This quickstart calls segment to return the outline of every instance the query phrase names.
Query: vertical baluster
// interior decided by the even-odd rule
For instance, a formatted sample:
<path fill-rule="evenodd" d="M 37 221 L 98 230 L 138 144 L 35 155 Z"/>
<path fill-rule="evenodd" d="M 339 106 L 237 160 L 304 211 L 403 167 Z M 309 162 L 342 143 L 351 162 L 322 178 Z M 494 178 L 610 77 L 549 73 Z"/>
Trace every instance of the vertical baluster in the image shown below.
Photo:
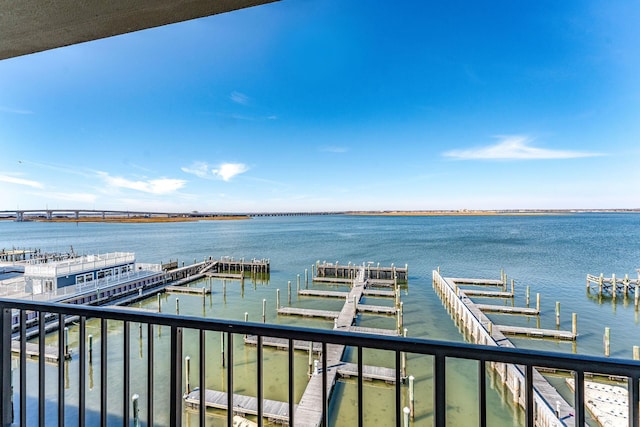
<path fill-rule="evenodd" d="M 20 421 L 21 425 L 27 425 L 26 414 L 26 387 L 27 383 L 26 374 L 26 314 L 25 310 L 20 310 L 20 366 L 19 376 L 20 382 L 20 406 L 19 410 L 20 416 Z"/>
<path fill-rule="evenodd" d="M 107 352 L 108 347 L 107 344 L 107 320 L 103 318 L 101 320 L 101 354 L 100 358 L 101 362 L 100 364 L 101 374 L 101 413 L 100 411 L 101 419 L 101 425 L 107 425 Z"/>
<path fill-rule="evenodd" d="M 445 386 L 446 376 L 446 366 L 445 355 L 437 354 L 434 361 L 434 372 L 435 384 L 434 397 L 435 419 L 435 423 L 436 427 L 446 427 L 446 390 Z"/>
<path fill-rule="evenodd" d="M 205 427 L 206 419 L 206 339 L 206 331 L 201 329 L 199 333 L 200 355 L 199 354 L 200 360 L 199 384 L 200 400 L 199 417 L 200 427 Z"/>
<path fill-rule="evenodd" d="M 528 427 L 534 427 L 534 407 L 533 403 L 534 399 L 533 392 L 533 368 L 531 364 L 526 365 L 525 386 L 525 390 L 526 408 L 525 406 L 526 426 Z"/>
<path fill-rule="evenodd" d="M 45 358 L 41 356 L 38 360 L 38 370 L 39 374 L 38 377 L 39 381 L 38 400 L 39 427 L 45 427 L 45 423 L 46 419 L 45 414 L 45 402 L 46 404 L 45 387 L 46 382 L 45 375 Z M 46 314 L 42 311 L 38 313 L 39 354 L 44 354 L 45 350 L 45 320 Z"/>
<path fill-rule="evenodd" d="M 170 335 L 171 348 L 170 349 L 170 376 L 170 425 L 173 427 L 180 427 L 182 419 L 182 395 L 181 391 L 182 381 L 182 328 L 172 325 Z"/>
<path fill-rule="evenodd" d="M 153 426 L 153 414 L 154 410 L 153 406 L 154 394 L 154 325 L 149 322 L 147 329 L 147 426 Z"/>
<path fill-rule="evenodd" d="M 78 413 L 78 425 L 82 426 L 86 425 L 86 413 L 85 409 L 86 403 L 86 343 L 85 339 L 86 331 L 86 316 L 81 316 L 79 320 L 79 354 L 78 358 L 79 380 Z"/>
<path fill-rule="evenodd" d="M 396 378 L 395 393 L 395 397 L 396 405 L 395 403 L 396 422 L 396 426 L 401 426 L 402 413 L 401 386 L 401 352 L 397 350 L 395 352 L 395 370 Z"/>
<path fill-rule="evenodd" d="M 289 371 L 288 375 L 289 387 L 289 426 L 294 426 L 294 420 L 295 404 L 294 395 L 294 344 L 293 339 L 290 338 L 288 342 L 288 361 Z M 313 343 L 310 345 L 313 346 Z"/>
<path fill-rule="evenodd" d="M 123 427 L 128 427 L 130 422 L 129 418 L 130 416 L 129 398 L 130 394 L 130 323 L 124 320 L 123 325 L 123 415 L 122 419 L 123 423 Z"/>
<path fill-rule="evenodd" d="M 263 336 L 258 334 L 257 339 L 257 417 L 258 427 L 263 427 Z"/>
<path fill-rule="evenodd" d="M 359 427 L 363 427 L 364 423 L 363 404 L 363 350 L 362 346 L 358 346 L 357 355 L 358 353 L 358 367 L 357 365 L 358 373 L 358 423 Z"/>
<path fill-rule="evenodd" d="M 64 350 L 65 346 L 64 339 L 64 335 L 65 315 L 61 313 L 58 316 L 58 427 L 64 427 L 65 394 L 64 387 L 65 355 Z"/>
<path fill-rule="evenodd" d="M 636 426 L 640 425 L 640 421 L 639 408 L 638 403 L 640 396 L 639 383 L 640 375 L 636 374 L 628 378 L 628 394 L 629 398 L 628 401 L 635 403 L 629 405 L 629 426 Z"/>
<path fill-rule="evenodd" d="M 233 394 L 234 390 L 233 381 L 233 335 L 230 331 L 227 334 L 227 358 L 228 362 L 227 375 L 227 398 L 228 408 L 227 415 L 228 427 L 233 427 Z"/>
<path fill-rule="evenodd" d="M 322 412 L 322 426 L 329 426 L 328 420 L 329 418 L 328 409 L 327 380 L 327 343 L 323 341 L 322 346 L 322 402 L 323 407 Z"/>
<path fill-rule="evenodd" d="M 486 365 L 485 360 L 479 360 L 479 370 L 478 374 L 479 378 L 479 423 L 480 427 L 487 427 L 486 418 L 487 413 L 486 402 Z"/>
<path fill-rule="evenodd" d="M 2 305 L 0 315 L 0 363 L 0 422 L 3 425 L 11 425 L 13 421 L 11 401 L 11 355 L 12 315 L 11 309 Z"/>
<path fill-rule="evenodd" d="M 574 407 L 575 415 L 575 425 L 580 426 L 585 425 L 584 397 L 584 373 L 581 369 L 580 371 L 574 371 L 574 378 L 575 384 L 574 395 L 575 409 Z"/>

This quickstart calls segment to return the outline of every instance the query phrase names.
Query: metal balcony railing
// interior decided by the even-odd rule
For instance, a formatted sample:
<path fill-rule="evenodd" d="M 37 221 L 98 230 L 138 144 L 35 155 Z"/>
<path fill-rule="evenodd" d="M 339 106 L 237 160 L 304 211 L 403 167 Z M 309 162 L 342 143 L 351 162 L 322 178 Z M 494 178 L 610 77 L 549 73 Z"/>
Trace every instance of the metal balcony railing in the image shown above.
<path fill-rule="evenodd" d="M 78 363 L 77 425 L 86 425 L 86 391 L 88 354 L 86 329 L 88 318 L 99 322 L 101 336 L 107 337 L 107 321 L 122 321 L 123 347 L 121 372 L 124 379 L 121 418 L 123 427 L 131 425 L 131 419 L 137 417 L 136 408 L 131 407 L 130 327 L 132 323 L 146 325 L 149 337 L 154 337 L 154 328 L 168 327 L 170 331 L 169 387 L 165 390 L 154 390 L 154 339 L 147 340 L 146 391 L 150 397 L 155 393 L 167 393 L 169 401 L 169 426 L 180 426 L 183 421 L 183 330 L 196 330 L 199 335 L 200 366 L 198 370 L 200 384 L 206 384 L 206 365 L 205 332 L 218 331 L 225 335 L 229 344 L 225 349 L 228 367 L 234 365 L 233 337 L 250 334 L 258 336 L 257 361 L 255 372 L 258 426 L 263 424 L 263 339 L 276 337 L 288 341 L 289 421 L 291 425 L 306 425 L 304 420 L 296 418 L 293 390 L 294 340 L 303 340 L 321 344 L 322 366 L 326 366 L 328 345 L 349 346 L 357 351 L 358 425 L 364 426 L 363 402 L 362 349 L 377 349 L 389 351 L 395 355 L 395 425 L 403 426 L 401 360 L 403 352 L 426 355 L 433 357 L 434 387 L 433 393 L 434 423 L 437 427 L 446 426 L 446 384 L 445 370 L 448 358 L 459 358 L 478 362 L 478 426 L 487 426 L 486 369 L 489 363 L 517 364 L 525 372 L 525 426 L 535 426 L 533 372 L 535 367 L 560 369 L 572 371 L 575 383 L 574 404 L 575 416 L 569 425 L 585 426 L 585 374 L 593 373 L 627 378 L 628 394 L 629 426 L 638 427 L 640 363 L 636 361 L 508 348 L 501 348 L 390 336 L 381 336 L 287 326 L 192 317 L 112 308 L 81 306 L 0 299 L 0 329 L 2 336 L 0 351 L 0 420 L 3 426 L 12 425 L 14 419 L 27 421 L 27 387 L 38 386 L 38 425 L 65 425 L 65 363 L 57 361 L 57 420 L 46 419 L 45 404 L 47 398 L 44 381 L 27 382 L 27 335 L 35 329 L 42 337 L 49 328 L 43 321 L 37 326 L 29 326 L 34 312 L 43 319 L 47 316 L 57 320 L 57 351 L 60 356 L 65 350 L 64 324 L 72 318 L 79 330 L 78 349 L 74 356 Z M 100 425 L 107 425 L 108 384 L 107 379 L 107 358 L 100 357 L 99 369 L 101 381 L 100 402 Z M 329 418 L 329 391 L 326 369 L 318 373 L 322 378 L 321 424 L 327 427 Z M 12 338 L 18 342 L 19 352 L 17 367 L 19 388 L 17 402 L 13 402 L 12 377 Z M 154 425 L 154 398 L 148 397 L 144 425 Z M 199 422 L 203 427 L 207 416 L 204 393 L 200 393 Z M 227 390 L 234 391 L 234 369 L 227 369 Z M 45 378 L 45 357 L 38 357 L 39 378 Z M 109 339 L 100 339 L 100 353 L 106 356 Z M 40 339 L 37 344 L 40 356 L 46 353 L 45 339 Z M 227 408 L 233 408 L 233 393 L 226 392 Z M 226 420 L 229 427 L 233 425 L 233 411 L 226 411 Z M 20 332 L 12 334 L 12 324 L 18 322 Z"/>

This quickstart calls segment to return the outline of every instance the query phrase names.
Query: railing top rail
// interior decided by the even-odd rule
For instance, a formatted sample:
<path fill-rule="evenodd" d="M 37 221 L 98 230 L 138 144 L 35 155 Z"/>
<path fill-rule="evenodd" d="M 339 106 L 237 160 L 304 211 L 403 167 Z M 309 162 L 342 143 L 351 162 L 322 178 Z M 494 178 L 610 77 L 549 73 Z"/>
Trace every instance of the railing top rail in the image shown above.
<path fill-rule="evenodd" d="M 114 308 L 6 299 L 0 298 L 0 311 L 15 309 L 55 313 L 92 318 L 102 318 L 120 321 L 148 323 L 164 326 L 227 332 L 237 334 L 253 334 L 265 336 L 324 342 L 349 346 L 356 346 L 429 355 L 516 364 L 531 365 L 539 367 L 559 368 L 574 371 L 600 373 L 630 377 L 636 379 L 640 378 L 640 362 L 629 359 L 607 358 L 596 356 L 551 352 L 528 349 L 494 347 L 471 344 L 406 337 L 385 336 L 334 330 L 325 330 L 302 327 L 196 317 L 163 313 L 139 312 Z"/>

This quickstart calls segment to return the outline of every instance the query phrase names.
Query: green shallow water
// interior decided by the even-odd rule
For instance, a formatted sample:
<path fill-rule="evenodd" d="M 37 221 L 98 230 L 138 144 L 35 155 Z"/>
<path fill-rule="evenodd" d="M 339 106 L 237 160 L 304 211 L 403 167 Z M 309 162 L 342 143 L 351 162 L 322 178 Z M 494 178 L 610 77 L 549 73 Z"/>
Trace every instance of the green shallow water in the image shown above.
<path fill-rule="evenodd" d="M 539 321 L 541 328 L 555 328 L 555 301 L 561 301 L 561 328 L 571 330 L 571 312 L 578 312 L 579 338 L 575 344 L 538 340 L 514 339 L 515 346 L 601 355 L 603 326 L 612 326 L 612 357 L 631 357 L 631 347 L 638 344 L 638 314 L 630 303 L 619 299 L 615 305 L 608 299 L 600 300 L 586 294 L 585 279 L 587 272 L 635 276 L 640 256 L 640 214 L 582 214 L 576 215 L 517 217 L 361 217 L 339 216 L 260 218 L 248 221 L 157 224 L 84 224 L 0 223 L 0 247 L 36 247 L 45 250 L 66 250 L 71 244 L 77 252 L 96 253 L 134 251 L 139 262 L 158 262 L 177 259 L 188 263 L 206 256 L 271 258 L 272 272 L 269 281 L 255 284 L 226 281 L 226 296 L 220 280 L 213 281 L 213 295 L 204 299 L 198 296 L 168 295 L 162 298 L 163 310 L 175 311 L 175 298 L 180 298 L 180 314 L 242 320 L 246 311 L 251 321 L 261 321 L 262 299 L 267 299 L 267 322 L 330 329 L 332 321 L 275 315 L 276 288 L 281 290 L 281 304 L 287 305 L 287 280 L 295 291 L 296 277 L 318 260 L 360 263 L 369 261 L 400 265 L 409 264 L 409 285 L 403 292 L 404 324 L 411 336 L 460 342 L 463 338 L 431 286 L 431 271 L 440 266 L 444 276 L 498 278 L 501 267 L 516 281 L 515 305 L 524 306 L 525 286 L 530 286 L 533 302 L 535 293 L 541 293 L 542 311 Z M 467 361 L 448 361 L 447 378 L 448 425 L 454 426 L 475 425 L 477 418 L 477 365 Z M 416 416 L 412 426 L 432 426 L 432 360 L 409 354 L 409 373 L 416 377 Z M 122 405 L 122 374 L 118 366 L 122 358 L 122 326 L 115 323 L 109 327 L 109 374 L 108 379 L 110 424 L 121 425 L 117 417 Z M 365 383 L 365 425 L 391 425 L 395 419 L 393 387 L 384 384 Z M 169 331 L 155 331 L 155 422 L 166 426 L 168 402 L 160 393 L 167 385 Z M 139 337 L 137 325 L 131 325 L 131 393 L 139 393 L 143 421 L 146 410 L 146 356 L 146 328 Z M 284 400 L 288 399 L 286 352 L 265 349 L 265 399 Z M 234 392 L 255 396 L 255 349 L 242 345 L 242 337 L 234 338 L 235 361 Z M 357 418 L 357 386 L 353 379 L 339 382 L 331 405 L 332 425 L 351 426 Z M 490 426 L 522 426 L 522 416 L 497 384 L 490 384 L 488 414 Z M 94 364 L 89 366 L 87 400 L 89 421 L 96 421 L 100 392 L 99 359 L 99 328 L 90 320 L 86 332 L 94 335 Z M 220 366 L 220 334 L 207 334 L 207 387 L 224 391 L 227 372 Z M 77 417 L 77 361 L 68 362 L 66 400 L 69 404 L 65 413 L 69 425 L 75 425 Z M 342 306 L 341 299 L 292 296 L 291 306 L 338 311 Z M 47 365 L 47 418 L 53 426 L 56 415 L 56 367 Z M 305 352 L 296 352 L 294 394 L 298 400 L 306 386 L 308 357 Z M 385 315 L 360 315 L 360 326 L 393 328 L 396 320 Z M 191 356 L 193 386 L 198 386 L 196 339 L 185 333 L 184 355 Z M 382 352 L 364 352 L 365 363 L 393 367 L 393 356 Z M 491 314 L 491 318 L 502 323 L 534 326 L 539 322 L 534 318 Z M 37 415 L 37 387 L 28 387 L 29 416 Z M 37 364 L 28 363 L 28 378 L 37 384 Z M 208 425 L 224 425 L 224 417 L 213 413 Z M 197 416 L 187 411 L 184 416 L 185 424 L 197 425 Z M 144 308 L 158 309 L 155 297 L 141 303 Z M 367 297 L 365 303 L 387 305 L 383 299 Z M 77 346 L 77 330 L 71 327 L 71 346 Z M 315 285 L 317 289 L 347 290 L 339 286 Z M 350 351 L 345 358 L 356 361 Z M 46 340 L 56 342 L 53 333 Z"/>

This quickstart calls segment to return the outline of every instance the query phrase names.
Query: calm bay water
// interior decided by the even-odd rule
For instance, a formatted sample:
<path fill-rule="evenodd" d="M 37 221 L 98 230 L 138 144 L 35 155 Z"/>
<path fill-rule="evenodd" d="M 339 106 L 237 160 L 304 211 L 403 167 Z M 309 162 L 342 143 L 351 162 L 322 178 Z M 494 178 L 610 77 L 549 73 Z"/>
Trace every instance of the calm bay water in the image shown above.
<path fill-rule="evenodd" d="M 240 320 L 247 311 L 251 320 L 260 321 L 263 297 L 268 300 L 267 322 L 332 328 L 331 322 L 276 316 L 275 295 L 278 287 L 286 305 L 287 281 L 296 282 L 296 277 L 318 260 L 345 263 L 369 262 L 409 266 L 409 287 L 403 296 L 406 326 L 410 336 L 456 341 L 463 339 L 431 287 L 431 271 L 439 266 L 444 276 L 498 278 L 501 267 L 516 283 L 515 305 L 525 305 L 525 286 L 530 285 L 532 300 L 540 292 L 542 303 L 541 327 L 555 329 L 555 301 L 561 302 L 561 329 L 571 330 L 571 312 L 577 313 L 579 337 L 576 344 L 536 340 L 514 339 L 516 346 L 567 352 L 601 355 L 604 326 L 611 326 L 611 356 L 630 358 L 633 345 L 640 345 L 639 318 L 632 301 L 625 303 L 620 297 L 617 303 L 586 296 L 586 273 L 637 277 L 636 269 L 640 267 L 640 214 L 577 214 L 573 215 L 438 217 L 316 216 L 257 218 L 245 221 L 208 221 L 192 223 L 136 224 L 76 223 L 19 223 L 0 221 L 0 248 L 23 247 L 68 251 L 71 244 L 78 253 L 135 252 L 139 262 L 193 261 L 205 257 L 270 258 L 273 272 L 268 283 L 246 283 L 243 290 L 237 282 L 227 281 L 225 297 L 219 280 L 213 283 L 214 294 L 203 302 L 202 297 L 179 296 L 181 313 Z M 474 400 L 475 364 L 452 361 L 448 371 L 449 425 L 472 424 L 477 416 Z M 429 359 L 409 357 L 409 373 L 416 376 L 417 425 L 431 425 L 431 376 Z M 393 421 L 393 387 L 374 385 L 365 387 L 367 424 L 390 425 Z M 287 400 L 286 352 L 265 351 L 269 365 L 264 398 Z M 236 393 L 254 394 L 255 350 L 244 347 L 240 336 L 236 340 Z M 351 426 L 356 409 L 352 403 L 357 396 L 355 383 L 347 381 L 339 384 L 333 409 L 336 425 Z M 522 416 L 498 392 L 490 393 L 490 425 L 520 425 Z M 209 336 L 208 387 L 224 391 L 224 374 L 219 366 L 220 336 Z M 109 337 L 110 391 L 121 386 L 120 372 L 115 368 L 121 359 L 121 331 L 115 324 Z M 146 330 L 139 338 L 136 326 L 132 331 L 133 372 L 145 369 Z M 338 310 L 342 302 L 293 296 L 291 305 Z M 296 355 L 296 395 L 299 399 L 306 382 L 307 355 Z M 96 369 L 88 389 L 89 408 L 99 409 L 99 375 Z M 394 328 L 395 320 L 379 316 L 363 316 L 359 323 L 364 326 Z M 491 316 L 498 323 L 535 326 L 535 319 L 500 315 Z M 391 355 L 365 352 L 365 363 L 392 366 Z M 145 406 L 145 378 L 132 379 L 132 392 L 141 393 L 141 408 Z M 50 400 L 47 411 L 55 418 L 55 381 L 48 381 Z M 160 330 L 156 349 L 161 360 L 169 336 Z M 191 355 L 193 366 L 197 366 L 197 349 L 189 339 L 184 352 Z M 160 359 L 154 380 L 159 390 L 165 382 Z M 77 383 L 77 365 L 69 363 L 69 384 Z M 116 414 L 123 397 L 116 394 L 108 406 Z M 162 297 L 164 307 L 175 307 L 175 296 Z M 167 418 L 159 408 L 155 420 L 161 425 Z M 67 401 L 74 402 L 75 387 L 67 389 Z M 66 413 L 70 426 L 75 424 L 72 407 Z M 154 309 L 157 303 L 154 297 L 141 305 Z M 37 380 L 36 364 L 30 364 L 29 375 Z M 167 407 L 166 402 L 156 395 L 156 408 Z M 196 425 L 196 418 L 186 413 L 184 422 Z M 211 425 L 223 425 L 223 418 L 210 418 Z M 98 334 L 96 325 L 90 324 L 88 333 Z M 55 367 L 47 372 L 55 379 Z M 197 376 L 193 374 L 192 383 L 197 386 Z"/>

